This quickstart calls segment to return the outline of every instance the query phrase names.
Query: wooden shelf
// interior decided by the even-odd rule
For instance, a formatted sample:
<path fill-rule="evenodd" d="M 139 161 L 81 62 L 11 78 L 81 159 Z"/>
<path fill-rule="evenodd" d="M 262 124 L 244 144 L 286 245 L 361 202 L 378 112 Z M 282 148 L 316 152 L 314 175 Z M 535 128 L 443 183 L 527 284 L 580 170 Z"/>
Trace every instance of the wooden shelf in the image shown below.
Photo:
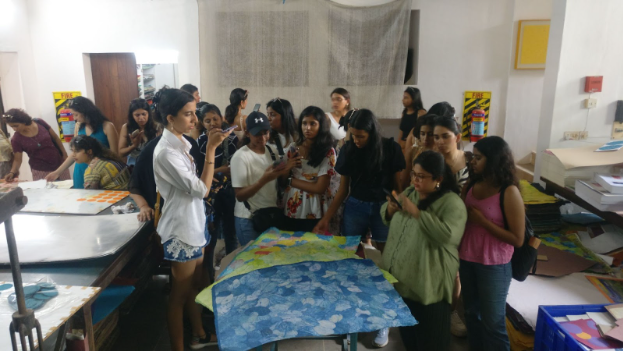
<path fill-rule="evenodd" d="M 541 177 L 541 179 L 546 185 L 545 190 L 549 193 L 553 193 L 557 194 L 600 217 L 612 224 L 617 226 L 623 229 L 623 217 L 621 214 L 614 212 L 607 212 L 601 211 L 597 209 L 593 206 L 581 198 L 577 196 L 573 190 L 559 185 L 545 178 Z"/>

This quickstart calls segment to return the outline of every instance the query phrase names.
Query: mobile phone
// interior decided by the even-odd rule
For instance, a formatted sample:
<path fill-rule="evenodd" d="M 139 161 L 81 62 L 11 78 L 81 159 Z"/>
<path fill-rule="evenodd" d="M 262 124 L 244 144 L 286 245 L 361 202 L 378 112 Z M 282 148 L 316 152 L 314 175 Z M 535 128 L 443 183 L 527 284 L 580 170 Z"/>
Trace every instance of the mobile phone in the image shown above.
<path fill-rule="evenodd" d="M 285 165 L 285 161 L 282 159 L 278 159 L 273 162 L 273 168 L 275 169 L 280 167 L 281 166 Z"/>
<path fill-rule="evenodd" d="M 262 104 L 259 103 L 255 104 L 255 105 L 253 109 L 254 112 L 258 112 L 261 106 L 261 105 Z"/>
<path fill-rule="evenodd" d="M 232 126 L 223 130 L 223 133 L 226 133 L 232 130 L 234 130 L 237 126 L 235 125 L 233 126 Z"/>
<path fill-rule="evenodd" d="M 389 196 L 392 201 L 396 203 L 401 210 L 402 210 L 402 206 L 393 195 L 391 192 L 386 189 L 383 189 L 384 192 Z"/>
<path fill-rule="evenodd" d="M 297 148 L 293 143 L 290 147 L 290 150 L 289 150 L 292 155 L 300 153 L 299 152 L 299 148 Z"/>

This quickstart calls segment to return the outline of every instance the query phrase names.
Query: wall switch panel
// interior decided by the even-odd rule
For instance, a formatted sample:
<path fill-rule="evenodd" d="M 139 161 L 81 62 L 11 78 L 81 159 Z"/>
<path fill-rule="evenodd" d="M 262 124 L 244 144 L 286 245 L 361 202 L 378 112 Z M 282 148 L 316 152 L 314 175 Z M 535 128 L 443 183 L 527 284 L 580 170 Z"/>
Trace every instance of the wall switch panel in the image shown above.
<path fill-rule="evenodd" d="M 597 99 L 589 98 L 584 100 L 584 107 L 588 109 L 591 109 L 596 107 L 597 103 Z"/>

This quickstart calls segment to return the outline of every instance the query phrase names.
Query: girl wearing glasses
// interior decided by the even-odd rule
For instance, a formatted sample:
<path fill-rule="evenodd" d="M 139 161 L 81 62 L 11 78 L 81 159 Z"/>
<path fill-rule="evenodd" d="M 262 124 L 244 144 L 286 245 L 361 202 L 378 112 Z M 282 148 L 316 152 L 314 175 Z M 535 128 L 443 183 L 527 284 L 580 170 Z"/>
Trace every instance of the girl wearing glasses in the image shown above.
<path fill-rule="evenodd" d="M 248 91 L 240 88 L 236 88 L 231 91 L 229 101 L 230 99 L 230 105 L 227 106 L 225 110 L 225 118 L 227 122 L 230 126 L 235 126 L 238 128 L 234 129 L 234 133 L 238 138 L 241 142 L 245 137 L 246 125 L 246 117 L 248 116 L 242 114 L 242 110 L 246 109 L 248 96 Z"/>
<path fill-rule="evenodd" d="M 75 127 L 74 136 L 81 135 L 86 135 L 95 138 L 105 147 L 111 150 L 113 153 L 118 154 L 118 134 L 114 125 L 103 114 L 95 105 L 92 101 L 82 96 L 78 96 L 70 101 L 68 106 L 74 118 L 77 122 Z M 74 184 L 73 188 L 84 189 L 84 174 L 88 164 L 75 164 L 74 169 L 73 178 Z M 46 176 L 45 179 L 50 182 L 55 180 L 67 169 L 75 162 L 73 158 L 67 158 L 63 164 L 55 171 Z"/>
<path fill-rule="evenodd" d="M 399 128 L 400 129 L 398 141 L 403 150 L 406 150 L 406 141 L 407 137 L 414 127 L 418 118 L 427 113 L 423 106 L 420 90 L 414 87 L 408 87 L 403 94 L 402 103 L 404 107 Z"/>
<path fill-rule="evenodd" d="M 389 227 L 389 234 L 387 244 L 383 253 L 383 267 L 399 280 L 395 287 L 418 322 L 415 326 L 399 328 L 406 350 L 448 350 L 450 342 L 450 320 L 454 283 L 459 268 L 458 249 L 464 231 L 467 218 L 467 211 L 459 195 L 459 189 L 454 176 L 444 159 L 439 153 L 429 150 L 422 153 L 414 160 L 411 170 L 411 185 L 398 197 L 395 191 L 393 195 L 401 205 L 388 196 L 387 201 L 379 210 L 383 220 Z"/>
<path fill-rule="evenodd" d="M 10 170 L 3 178 L 7 181 L 11 181 L 18 178 L 24 152 L 29 156 L 29 164 L 32 172 L 33 180 L 39 180 L 44 178 L 59 167 L 67 159 L 67 154 L 59 137 L 46 122 L 40 119 L 34 119 L 21 109 L 10 109 L 3 117 L 3 121 L 13 128 L 15 132 L 11 140 L 12 149 L 14 153 Z M 66 170 L 57 176 L 64 180 L 70 179 L 69 172 Z"/>
<path fill-rule="evenodd" d="M 525 222 L 524 204 L 518 186 L 513 155 L 507 143 L 501 137 L 491 136 L 479 140 L 474 146 L 474 156 L 471 162 L 472 173 L 470 185 L 462 192 L 468 213 L 468 221 L 459 251 L 460 263 L 460 275 L 470 350 L 510 350 L 509 341 L 505 325 L 505 306 L 512 275 L 511 260 L 515 247 L 520 247 L 524 244 Z M 501 198 L 502 191 L 504 195 L 502 205 Z"/>

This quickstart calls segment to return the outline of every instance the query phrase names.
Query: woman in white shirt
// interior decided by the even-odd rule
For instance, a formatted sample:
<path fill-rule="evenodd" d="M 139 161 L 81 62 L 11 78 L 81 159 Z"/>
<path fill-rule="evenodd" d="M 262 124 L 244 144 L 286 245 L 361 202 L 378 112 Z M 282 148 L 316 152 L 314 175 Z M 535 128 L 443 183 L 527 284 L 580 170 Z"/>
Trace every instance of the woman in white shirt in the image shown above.
<path fill-rule="evenodd" d="M 330 131 L 334 139 L 339 142 L 347 136 L 346 128 L 340 125 L 340 122 L 343 116 L 351 109 L 350 96 L 349 92 L 346 89 L 337 87 L 333 90 L 330 96 L 331 100 L 332 108 L 332 112 L 327 114 L 331 123 Z"/>
<path fill-rule="evenodd" d="M 215 149 L 230 134 L 217 130 L 211 131 L 207 147 L 203 171 L 200 177 L 196 176 L 195 161 L 189 153 L 191 145 L 182 135 L 192 131 L 198 121 L 195 114 L 196 102 L 192 95 L 178 89 L 171 89 L 165 86 L 156 95 L 153 100 L 157 107 L 159 121 L 166 128 L 154 151 L 154 173 L 157 190 L 165 202 L 157 229 L 163 245 L 165 260 L 171 261 L 172 285 L 168 307 L 168 325 L 172 350 L 183 351 L 183 315 L 185 308 L 192 326 L 193 338 L 190 345 L 191 349 L 197 349 L 216 343 L 216 336 L 205 332 L 201 320 L 201 307 L 194 302 L 201 286 L 203 255 L 203 249 L 207 243 L 203 198 L 208 196 L 213 177 Z"/>
<path fill-rule="evenodd" d="M 292 169 L 284 197 L 285 207 L 285 215 L 290 218 L 291 230 L 311 232 L 327 210 L 339 187 L 330 187 L 330 179 L 336 175 L 334 168 L 336 160 L 336 155 L 333 146 L 333 138 L 330 132 L 330 121 L 322 109 L 314 106 L 309 106 L 302 111 L 299 119 L 298 126 L 300 138 L 296 143 L 292 143 L 288 148 L 287 155 L 288 159 L 298 155 L 302 157 L 301 166 Z"/>
<path fill-rule="evenodd" d="M 267 117 L 260 112 L 253 112 L 246 118 L 246 126 L 245 137 L 242 142 L 244 146 L 235 153 L 231 161 L 231 167 L 232 185 L 234 189 L 237 201 L 234 212 L 236 234 L 242 247 L 260 235 L 254 228 L 251 218 L 252 213 L 258 210 L 268 208 L 277 208 L 277 178 L 287 175 L 300 159 L 300 157 L 294 157 L 287 162 L 274 166 L 274 159 L 278 159 L 274 151 L 267 144 L 269 138 L 270 124 Z"/>

